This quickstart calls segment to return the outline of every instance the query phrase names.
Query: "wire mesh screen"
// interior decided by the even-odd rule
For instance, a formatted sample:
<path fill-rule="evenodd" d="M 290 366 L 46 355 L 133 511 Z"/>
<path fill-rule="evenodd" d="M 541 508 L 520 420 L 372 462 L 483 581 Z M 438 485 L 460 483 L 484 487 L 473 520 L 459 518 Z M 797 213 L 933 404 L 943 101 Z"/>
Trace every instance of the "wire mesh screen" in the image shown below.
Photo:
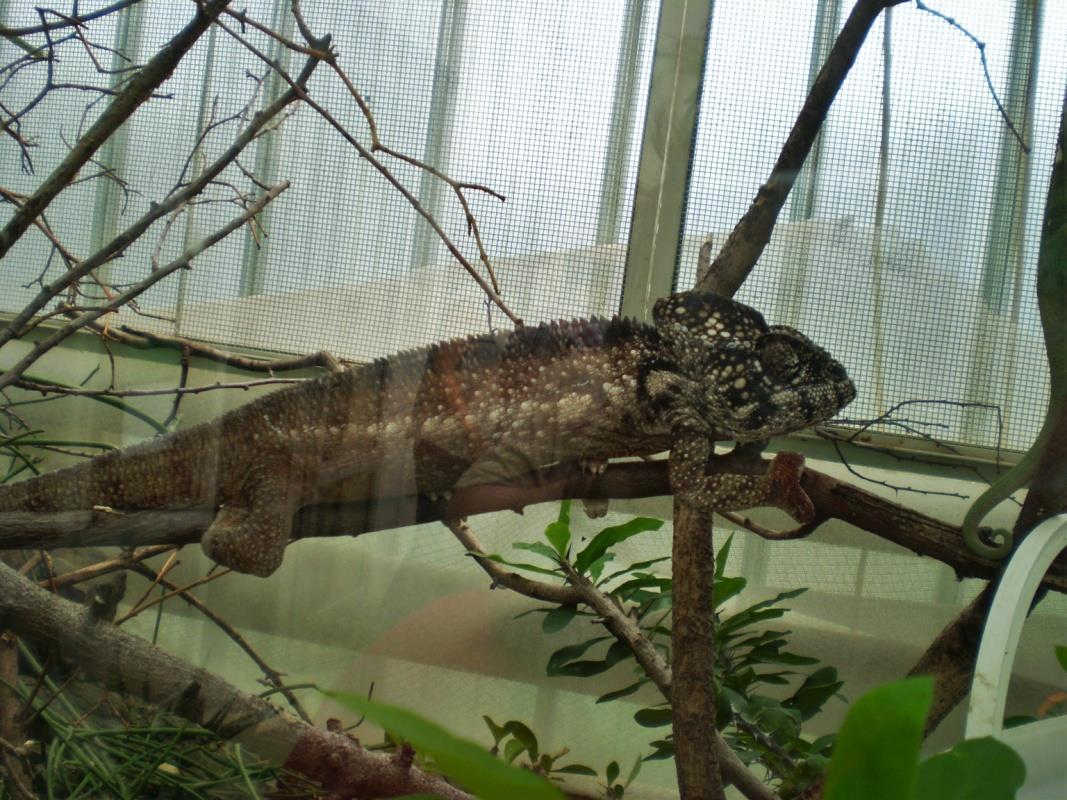
<path fill-rule="evenodd" d="M 464 181 L 480 184 L 506 198 L 506 203 L 475 187 L 464 190 L 506 303 L 526 321 L 615 311 L 618 306 L 651 57 L 657 8 L 651 2 L 614 2 L 514 4 L 496 1 L 429 0 L 399 4 L 381 1 L 350 4 L 307 2 L 302 9 L 317 34 L 332 32 L 339 67 L 350 76 L 373 114 L 382 144 Z M 143 277 L 234 217 L 233 185 L 291 183 L 252 227 L 236 232 L 141 297 L 136 311 L 122 312 L 125 323 L 232 345 L 296 352 L 325 349 L 345 357 L 364 358 L 506 323 L 416 210 L 321 113 L 294 103 L 284 121 L 257 139 L 211 191 L 168 223 L 161 223 L 98 274 L 110 292 Z M 191 180 L 225 150 L 257 111 L 289 87 L 266 64 L 277 59 L 295 77 L 303 60 L 254 27 L 226 17 L 196 47 L 162 89 L 98 155 L 95 167 L 116 179 L 87 181 L 63 193 L 46 215 L 74 258 L 83 258 L 119 233 L 180 182 Z M 98 68 L 145 63 L 193 16 L 194 5 L 186 0 L 153 0 L 106 18 L 90 32 L 96 47 L 64 43 L 55 81 L 110 89 L 122 80 Z M 105 93 L 57 90 L 22 120 L 22 135 L 39 144 L 23 164 L 11 139 L 1 142 L 0 182 L 20 193 L 32 192 L 110 99 Z M 381 152 L 376 155 L 483 275 L 487 275 L 456 195 L 448 185 L 402 160 Z M 53 276 L 62 262 L 46 235 L 27 235 L 7 260 L 0 310 L 16 311 L 34 294 L 34 280 Z M 308 83 L 308 94 L 351 136 L 370 148 L 371 133 L 351 92 L 331 69 L 321 65 Z M 252 0 L 241 7 L 251 19 L 299 41 L 286 0 Z M 48 73 L 29 63 L 3 85 L 5 107 L 18 108 L 44 87 Z M 0 4 L 4 23 L 12 27 L 40 22 L 27 4 Z M 15 43 L 0 41 L 5 63 L 18 56 Z"/>
<path fill-rule="evenodd" d="M 1067 8 L 1058 3 L 946 2 L 936 8 L 959 25 L 908 3 L 879 20 L 834 105 L 816 148 L 798 179 L 767 250 L 739 296 L 764 311 L 771 321 L 797 326 L 843 359 L 861 390 L 849 416 L 872 419 L 904 400 L 934 400 L 902 415 L 918 422 L 891 430 L 984 446 L 998 444 L 998 418 L 1003 419 L 1002 446 L 1025 449 L 1042 423 L 1047 394 L 1047 372 L 1033 286 L 1041 220 L 1067 70 Z M 682 289 L 694 283 L 699 246 L 710 237 L 715 253 L 771 169 L 816 71 L 825 58 L 826 25 L 836 32 L 851 4 L 801 2 L 769 24 L 741 0 L 720 0 L 715 6 L 677 283 Z M 992 93 L 975 39 L 983 43 Z M 1032 150 L 1026 155 L 1005 116 Z"/>

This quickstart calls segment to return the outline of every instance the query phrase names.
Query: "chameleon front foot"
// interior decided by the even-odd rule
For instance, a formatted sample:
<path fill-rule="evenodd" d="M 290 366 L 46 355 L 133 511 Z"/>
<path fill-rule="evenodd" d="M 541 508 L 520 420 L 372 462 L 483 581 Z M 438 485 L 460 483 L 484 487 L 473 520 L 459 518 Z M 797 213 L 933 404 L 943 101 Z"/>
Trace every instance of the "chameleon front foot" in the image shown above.
<path fill-rule="evenodd" d="M 685 433 L 675 437 L 670 454 L 669 465 L 671 486 L 675 494 L 703 512 L 739 510 L 761 506 L 773 506 L 783 510 L 801 524 L 814 519 L 815 508 L 800 482 L 804 461 L 803 456 L 797 453 L 785 452 L 777 454 L 763 475 L 738 474 L 729 472 L 706 474 L 705 468 L 710 458 L 714 458 L 711 443 L 704 437 Z"/>

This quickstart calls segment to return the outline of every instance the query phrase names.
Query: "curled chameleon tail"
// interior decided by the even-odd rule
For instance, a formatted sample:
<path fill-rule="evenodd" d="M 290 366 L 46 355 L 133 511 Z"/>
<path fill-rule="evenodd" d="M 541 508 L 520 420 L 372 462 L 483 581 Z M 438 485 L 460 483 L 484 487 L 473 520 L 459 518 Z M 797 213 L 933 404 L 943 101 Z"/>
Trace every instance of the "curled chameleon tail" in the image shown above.
<path fill-rule="evenodd" d="M 1028 483 L 1044 449 L 1045 432 L 1050 426 L 1046 425 L 1038 439 L 1019 462 L 990 485 L 972 504 L 968 510 L 961 526 L 962 536 L 967 547 L 977 555 L 992 560 L 1001 560 L 1010 553 L 1014 544 L 1012 532 L 1003 528 L 993 529 L 991 537 L 993 541 L 989 543 L 982 539 L 979 528 L 982 519 L 997 505 L 1011 496 L 1015 491 Z"/>
<path fill-rule="evenodd" d="M 1061 415 L 1067 412 L 1067 168 L 1064 163 L 1065 141 L 1067 134 L 1067 96 L 1065 98 L 1057 147 L 1050 183 L 1038 263 L 1036 290 L 1049 366 L 1050 384 L 1049 403 L 1042 428 L 1031 447 L 1017 464 L 997 480 L 975 500 L 965 516 L 962 526 L 962 533 L 966 546 L 977 555 L 990 559 L 1003 559 L 1011 550 L 1014 543 L 1011 532 L 1003 529 L 993 530 L 994 544 L 982 540 L 979 534 L 979 524 L 991 509 L 1030 481 L 1043 455 Z"/>

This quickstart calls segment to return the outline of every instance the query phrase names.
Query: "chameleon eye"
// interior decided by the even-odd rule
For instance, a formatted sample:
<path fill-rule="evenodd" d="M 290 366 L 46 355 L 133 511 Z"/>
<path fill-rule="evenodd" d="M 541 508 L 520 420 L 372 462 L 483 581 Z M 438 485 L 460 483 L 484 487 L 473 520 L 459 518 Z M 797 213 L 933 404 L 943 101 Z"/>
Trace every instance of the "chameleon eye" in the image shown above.
<path fill-rule="evenodd" d="M 759 354 L 761 363 L 765 371 L 772 379 L 785 380 L 792 378 L 799 372 L 801 365 L 799 356 L 792 341 L 786 336 L 778 334 L 770 334 L 763 337 L 760 342 Z"/>

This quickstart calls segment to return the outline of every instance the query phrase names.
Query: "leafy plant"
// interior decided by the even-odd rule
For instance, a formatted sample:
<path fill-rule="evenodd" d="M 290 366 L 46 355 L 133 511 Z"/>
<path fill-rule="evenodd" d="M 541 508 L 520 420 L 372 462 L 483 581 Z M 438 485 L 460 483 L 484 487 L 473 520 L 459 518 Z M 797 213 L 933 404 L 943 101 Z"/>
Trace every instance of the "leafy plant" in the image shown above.
<path fill-rule="evenodd" d="M 359 695 L 340 692 L 323 692 L 333 699 L 377 724 L 394 737 L 408 743 L 432 766 L 478 797 L 487 800 L 504 797 L 519 800 L 562 800 L 562 793 L 540 776 L 530 771 L 514 767 L 498 759 L 477 744 L 452 735 L 439 726 L 403 708 L 367 699 Z M 536 750 L 536 739 L 526 742 Z"/>
<path fill-rule="evenodd" d="M 716 725 L 743 761 L 762 764 L 771 773 L 778 792 L 787 798 L 800 792 L 825 770 L 834 737 L 826 736 L 810 741 L 802 736 L 802 724 L 820 711 L 842 686 L 835 668 L 826 666 L 804 673 L 797 668 L 816 667 L 818 660 L 788 650 L 789 631 L 765 627 L 789 611 L 782 603 L 803 593 L 805 589 L 783 592 L 728 615 L 721 611 L 725 603 L 741 594 L 748 584 L 744 578 L 724 574 L 732 543 L 732 537 L 717 551 L 715 572 L 716 664 L 719 704 Z M 517 543 L 512 547 L 545 560 L 545 565 L 489 556 L 513 568 L 566 578 L 570 569 L 587 578 L 638 623 L 649 640 L 669 658 L 671 637 L 672 579 L 652 569 L 668 557 L 645 560 L 611 571 L 617 545 L 638 534 L 660 529 L 663 520 L 640 517 L 600 530 L 579 550 L 570 528 L 570 504 L 564 500 L 557 519 L 546 527 L 543 541 Z M 610 636 L 602 635 L 556 649 L 547 662 L 547 673 L 554 676 L 591 677 L 635 659 L 627 646 Z M 559 632 L 584 613 L 571 605 L 535 609 L 527 613 L 543 613 L 542 629 L 547 633 Z M 667 702 L 636 711 L 634 718 L 639 725 L 653 729 L 671 726 L 671 711 Z M 649 680 L 638 667 L 636 680 L 600 696 L 596 702 L 611 702 L 634 694 Z M 650 760 L 674 757 L 674 746 L 670 733 L 651 742 Z M 767 692 L 772 687 L 792 687 L 797 687 L 783 699 Z"/>
<path fill-rule="evenodd" d="M 933 681 L 928 678 L 912 678 L 875 688 L 858 699 L 851 707 L 840 730 L 826 777 L 823 800 L 999 800 L 1012 800 L 1025 779 L 1025 768 L 1021 759 L 1010 747 L 992 738 L 962 741 L 949 751 L 933 756 L 920 764 L 919 757 L 923 728 L 933 695 Z"/>
<path fill-rule="evenodd" d="M 525 760 L 522 766 L 542 776 L 557 780 L 567 775 L 577 775 L 598 778 L 600 773 L 586 765 L 576 763 L 558 767 L 556 762 L 570 751 L 565 747 L 553 753 L 540 752 L 537 738 L 531 729 L 519 720 L 509 720 L 500 726 L 488 716 L 482 716 L 495 741 L 491 753 L 501 755 L 507 764 L 513 763 L 522 756 Z M 622 798 L 626 790 L 639 773 L 642 759 L 637 759 L 624 782 L 619 782 L 620 768 L 617 761 L 612 761 L 606 766 L 601 784 L 608 798 Z"/>

